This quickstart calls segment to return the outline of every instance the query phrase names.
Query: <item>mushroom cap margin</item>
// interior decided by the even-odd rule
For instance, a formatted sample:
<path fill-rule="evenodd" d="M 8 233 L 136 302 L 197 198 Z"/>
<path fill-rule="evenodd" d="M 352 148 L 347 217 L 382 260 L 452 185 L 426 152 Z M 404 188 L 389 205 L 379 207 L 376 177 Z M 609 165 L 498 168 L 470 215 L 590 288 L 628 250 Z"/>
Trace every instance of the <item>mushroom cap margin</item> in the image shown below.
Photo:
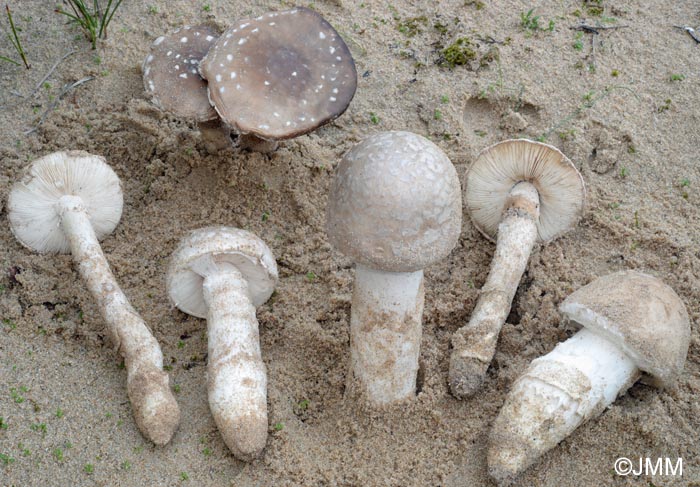
<path fill-rule="evenodd" d="M 176 307 L 182 311 L 199 318 L 206 318 L 208 310 L 203 293 L 203 282 L 207 273 L 215 271 L 218 263 L 232 264 L 242 273 L 248 284 L 252 304 L 257 307 L 269 299 L 273 292 L 278 278 L 277 266 L 272 252 L 262 239 L 245 230 L 229 227 L 207 227 L 195 230 L 185 237 L 173 254 L 167 274 L 166 283 L 169 297 Z"/>

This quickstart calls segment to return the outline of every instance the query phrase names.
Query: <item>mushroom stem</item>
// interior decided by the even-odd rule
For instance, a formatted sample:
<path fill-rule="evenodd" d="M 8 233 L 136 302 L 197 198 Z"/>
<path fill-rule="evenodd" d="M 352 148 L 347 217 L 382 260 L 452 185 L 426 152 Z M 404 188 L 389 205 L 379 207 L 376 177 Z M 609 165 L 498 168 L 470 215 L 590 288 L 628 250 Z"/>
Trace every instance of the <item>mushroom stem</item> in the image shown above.
<path fill-rule="evenodd" d="M 240 134 L 238 141 L 239 147 L 243 149 L 266 154 L 273 152 L 278 148 L 279 144 L 276 140 L 269 140 L 261 138 L 254 134 L 250 133 L 248 134 Z"/>
<path fill-rule="evenodd" d="M 203 142 L 207 151 L 213 155 L 222 150 L 232 147 L 233 144 L 230 135 L 230 130 L 222 124 L 219 119 L 208 121 L 198 123 L 198 127 Z"/>
<path fill-rule="evenodd" d="M 162 370 L 163 356 L 158 343 L 144 322 L 130 304 L 114 278 L 103 253 L 81 198 L 67 195 L 60 198 L 57 206 L 64 232 L 69 241 L 74 259 L 79 265 L 79 271 L 96 301 L 119 353 L 123 356 L 127 373 L 127 388 L 137 425 L 143 434 L 156 444 L 163 445 L 169 442 L 179 423 L 180 411 L 170 389 L 168 375 Z"/>
<path fill-rule="evenodd" d="M 583 329 L 548 354 L 533 361 L 523 375 L 516 380 L 493 426 L 488 453 L 489 474 L 501 485 L 506 484 L 570 434 L 582 423 L 597 416 L 639 378 L 640 372 L 633 360 L 618 347 L 606 339 L 587 329 Z"/>
<path fill-rule="evenodd" d="M 449 381 L 452 394 L 459 398 L 470 397 L 479 390 L 494 355 L 499 333 L 510 311 L 511 304 L 537 238 L 537 228 L 536 223 L 539 217 L 539 196 L 535 186 L 527 182 L 518 182 L 510 191 L 498 230 L 497 245 L 489 274 L 481 292 L 468 324 L 457 331 L 452 338 L 453 351 L 450 358 Z"/>
<path fill-rule="evenodd" d="M 237 458 L 248 461 L 254 458 L 264 449 L 267 437 L 267 410 L 266 395 L 267 381 L 265 367 L 261 357 L 256 309 L 251 301 L 247 281 L 238 269 L 232 264 L 218 263 L 215 270 L 206 276 L 203 283 L 204 299 L 208 307 L 207 325 L 208 329 L 208 392 L 210 409 L 225 442 Z"/>
<path fill-rule="evenodd" d="M 358 380 L 370 403 L 380 406 L 404 400 L 415 394 L 421 336 L 421 325 L 424 300 L 423 271 L 407 272 L 388 272 L 357 265 L 351 309 L 351 376 Z"/>

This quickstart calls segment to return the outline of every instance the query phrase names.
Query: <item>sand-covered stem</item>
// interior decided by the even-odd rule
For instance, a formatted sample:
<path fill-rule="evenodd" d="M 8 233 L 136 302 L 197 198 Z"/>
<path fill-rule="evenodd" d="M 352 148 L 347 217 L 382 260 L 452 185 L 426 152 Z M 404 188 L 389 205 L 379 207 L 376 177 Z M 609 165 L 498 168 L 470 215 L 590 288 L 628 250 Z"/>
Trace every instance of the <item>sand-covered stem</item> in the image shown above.
<path fill-rule="evenodd" d="M 589 330 L 583 329 L 548 354 L 533 361 L 525 372 L 514 384 L 493 426 L 488 453 L 489 474 L 501 485 L 506 485 L 517 475 L 531 465 L 541 456 L 568 436 L 582 423 L 597 416 L 638 379 L 640 372 L 634 361 L 621 350 L 617 345 Z"/>
<path fill-rule="evenodd" d="M 119 353 L 123 356 L 127 373 L 127 390 L 137 425 L 144 435 L 158 445 L 164 445 L 170 441 L 179 423 L 180 415 L 179 408 L 170 389 L 168 375 L 162 370 L 163 356 L 159 345 L 142 319 L 130 304 L 114 278 L 102 251 L 81 198 L 77 196 L 64 196 L 59 199 L 58 209 L 63 229 L 69 241 L 73 257 L 78 264 L 80 273 L 96 301 Z"/>
<path fill-rule="evenodd" d="M 265 367 L 261 357 L 256 309 L 249 296 L 248 283 L 240 271 L 230 264 L 220 263 L 215 271 L 206 276 L 203 283 L 203 295 L 208 307 L 207 325 L 208 329 L 208 393 L 211 412 L 226 444 L 239 459 L 250 460 L 258 456 L 264 447 L 267 439 L 267 410 L 266 397 L 267 383 Z"/>
<path fill-rule="evenodd" d="M 357 264 L 351 312 L 351 367 L 353 379 L 358 381 L 362 392 L 372 404 L 381 406 L 401 401 L 415 395 L 421 336 L 421 325 L 424 300 L 423 271 L 405 272 L 391 272 L 376 270 Z"/>
<path fill-rule="evenodd" d="M 480 292 L 479 297 L 468 324 L 460 329 L 453 335 L 449 371 L 449 382 L 452 393 L 459 398 L 469 397 L 479 390 L 494 355 L 499 333 L 510 311 L 512 301 L 528 262 L 531 251 L 537 240 L 537 221 L 539 217 L 539 197 L 536 188 L 530 183 L 522 182 L 517 184 L 511 189 L 501 221 L 498 228 L 497 245 L 488 277 Z"/>

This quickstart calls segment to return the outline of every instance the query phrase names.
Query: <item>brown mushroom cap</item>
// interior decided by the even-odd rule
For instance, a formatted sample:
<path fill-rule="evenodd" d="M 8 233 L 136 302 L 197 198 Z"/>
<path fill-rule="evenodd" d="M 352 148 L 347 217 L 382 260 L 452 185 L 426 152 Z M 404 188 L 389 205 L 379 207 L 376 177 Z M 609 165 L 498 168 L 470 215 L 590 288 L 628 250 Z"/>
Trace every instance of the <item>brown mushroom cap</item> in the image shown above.
<path fill-rule="evenodd" d="M 223 34 L 202 61 L 200 71 L 209 84 L 209 97 L 223 121 L 242 134 L 251 133 L 268 140 L 283 140 L 307 133 L 335 119 L 345 111 L 355 93 L 357 76 L 351 53 L 340 36 L 327 21 L 314 11 L 301 7 L 288 10 L 268 13 L 254 19 L 245 19 L 238 22 Z"/>
<path fill-rule="evenodd" d="M 484 149 L 479 155 L 467 172 L 465 191 L 466 206 L 476 227 L 489 239 L 495 240 L 504 209 L 511 189 L 518 183 L 525 181 L 534 185 L 538 192 L 540 201 L 540 216 L 537 223 L 538 237 L 541 242 L 548 242 L 572 228 L 581 217 L 585 201 L 585 187 L 582 177 L 570 160 L 553 146 L 524 139 L 516 139 L 504 141 Z"/>
<path fill-rule="evenodd" d="M 198 67 L 201 60 L 216 40 L 219 34 L 212 27 L 201 25 L 199 26 L 186 26 L 169 35 L 158 37 L 153 43 L 149 54 L 143 63 L 143 77 L 145 90 L 151 97 L 154 104 L 177 116 L 201 122 L 216 119 L 216 112 L 209 102 L 206 82 L 199 73 Z"/>
<path fill-rule="evenodd" d="M 412 272 L 423 268 L 447 256 L 455 246 L 460 235 L 462 218 L 461 190 L 456 170 L 446 154 L 432 142 L 421 136 L 410 132 L 395 131 L 374 134 L 352 148 L 339 163 L 329 196 L 326 227 L 329 240 L 335 248 L 358 263 L 375 269 L 394 272 Z"/>
<path fill-rule="evenodd" d="M 653 385 L 672 388 L 683 369 L 690 341 L 690 328 L 689 319 L 685 306 L 674 290 L 657 278 L 634 271 L 622 271 L 599 278 L 576 291 L 566 298 L 559 309 L 570 321 L 578 324 L 615 343 L 636 363 L 637 367 L 651 376 Z"/>

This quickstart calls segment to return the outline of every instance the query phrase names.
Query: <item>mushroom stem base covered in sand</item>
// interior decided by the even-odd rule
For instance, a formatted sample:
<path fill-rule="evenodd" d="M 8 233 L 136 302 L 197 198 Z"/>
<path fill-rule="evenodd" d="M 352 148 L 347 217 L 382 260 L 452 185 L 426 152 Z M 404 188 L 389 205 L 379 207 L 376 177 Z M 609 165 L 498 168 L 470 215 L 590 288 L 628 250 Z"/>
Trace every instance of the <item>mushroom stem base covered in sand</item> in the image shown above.
<path fill-rule="evenodd" d="M 601 414 L 617 397 L 625 392 L 641 375 L 633 360 L 611 342 L 591 331 L 583 329 L 568 340 L 560 344 L 550 353 L 533 361 L 525 372 L 515 383 L 493 427 L 488 454 L 489 474 L 501 484 L 506 484 L 569 435 L 582 423 Z"/>
<path fill-rule="evenodd" d="M 452 339 L 453 350 L 450 358 L 449 381 L 452 394 L 461 398 L 471 396 L 479 390 L 494 355 L 499 333 L 510 311 L 512 301 L 528 262 L 531 251 L 537 240 L 537 221 L 539 217 L 539 196 L 535 186 L 526 182 L 520 182 L 511 189 L 498 231 L 497 244 L 490 271 L 468 324 L 457 331 Z"/>
<path fill-rule="evenodd" d="M 275 140 L 267 140 L 257 136 L 257 135 L 251 133 L 249 134 L 242 134 L 238 136 L 238 146 L 243 149 L 264 154 L 267 154 L 275 151 L 279 146 L 279 142 Z"/>
<path fill-rule="evenodd" d="M 415 396 L 421 336 L 421 322 L 424 302 L 423 271 L 407 272 L 388 272 L 371 269 L 357 264 L 351 311 L 351 380 L 357 380 L 361 391 L 372 404 L 379 406 L 394 403 Z"/>
<path fill-rule="evenodd" d="M 208 153 L 213 155 L 223 150 L 231 148 L 233 144 L 232 142 L 230 129 L 229 129 L 217 119 L 198 123 L 198 128 L 200 132 L 201 138 Z"/>
<path fill-rule="evenodd" d="M 127 388 L 136 422 L 143 434 L 156 444 L 163 445 L 169 441 L 178 425 L 180 415 L 178 406 L 170 390 L 168 375 L 162 370 L 163 356 L 158 343 L 140 317 L 132 307 L 118 285 L 103 254 L 82 200 L 76 196 L 62 196 L 58 202 L 58 211 L 63 229 L 69 241 L 74 259 L 79 265 L 80 273 L 101 310 L 117 349 L 124 358 L 127 375 Z"/>
<path fill-rule="evenodd" d="M 207 323 L 208 327 L 208 393 L 211 412 L 226 444 L 238 459 L 249 460 L 255 458 L 264 448 L 267 437 L 267 412 L 266 395 L 267 381 L 265 367 L 261 357 L 258 324 L 255 307 L 250 300 L 247 281 L 234 265 L 219 262 L 214 270 L 203 279 L 203 295 L 208 307 Z"/>

